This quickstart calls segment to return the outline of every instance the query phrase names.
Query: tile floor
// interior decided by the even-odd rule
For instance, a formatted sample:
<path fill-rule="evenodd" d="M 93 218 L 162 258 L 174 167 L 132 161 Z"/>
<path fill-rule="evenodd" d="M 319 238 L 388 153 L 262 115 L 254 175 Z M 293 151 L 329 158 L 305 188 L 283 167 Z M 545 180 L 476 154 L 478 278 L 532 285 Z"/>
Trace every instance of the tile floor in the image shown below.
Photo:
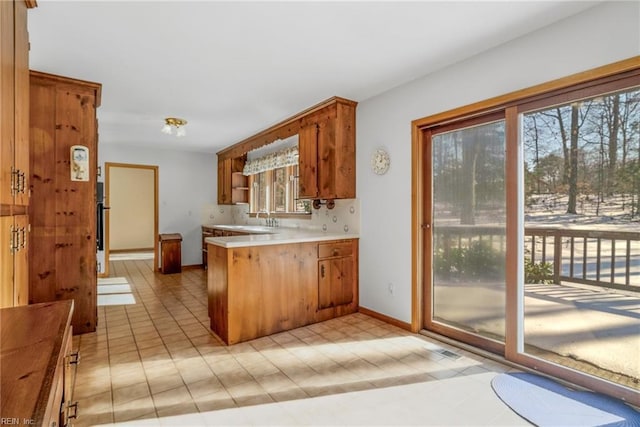
<path fill-rule="evenodd" d="M 80 350 L 81 360 L 77 372 L 74 397 L 79 404 L 78 426 L 118 423 L 153 425 L 344 425 L 529 425 L 503 405 L 491 389 L 490 380 L 498 373 L 510 370 L 507 366 L 400 329 L 362 314 L 356 314 L 231 346 L 224 346 L 208 329 L 206 272 L 195 269 L 172 275 L 153 273 L 150 259 L 110 262 L 111 277 L 125 277 L 136 300 L 136 304 L 100 306 L 97 332 L 74 337 L 74 345 Z M 463 356 L 455 360 L 436 353 L 442 347 Z"/>

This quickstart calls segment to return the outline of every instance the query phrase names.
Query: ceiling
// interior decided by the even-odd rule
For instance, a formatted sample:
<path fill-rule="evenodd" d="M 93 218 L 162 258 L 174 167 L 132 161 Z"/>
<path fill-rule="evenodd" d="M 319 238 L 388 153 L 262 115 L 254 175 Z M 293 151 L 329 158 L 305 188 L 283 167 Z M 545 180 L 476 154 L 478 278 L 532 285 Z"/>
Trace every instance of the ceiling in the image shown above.
<path fill-rule="evenodd" d="M 100 127 L 100 144 L 122 144 L 210 152 L 215 152 L 332 96 L 340 96 L 360 102 L 390 89 L 594 6 L 597 2 L 565 1 L 478 1 L 346 2 L 196 1 L 74 1 L 38 0 L 38 7 L 29 12 L 30 68 L 37 70 L 102 83 L 102 104 L 98 111 Z M 180 138 L 159 132 L 167 116 L 188 119 L 187 136 Z"/>

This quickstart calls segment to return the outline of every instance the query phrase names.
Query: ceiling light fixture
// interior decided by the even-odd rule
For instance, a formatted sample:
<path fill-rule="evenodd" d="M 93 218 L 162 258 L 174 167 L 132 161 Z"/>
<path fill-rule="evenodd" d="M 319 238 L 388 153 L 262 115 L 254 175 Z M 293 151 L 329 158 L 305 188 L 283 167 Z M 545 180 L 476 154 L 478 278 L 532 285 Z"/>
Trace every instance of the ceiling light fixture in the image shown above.
<path fill-rule="evenodd" d="M 181 137 L 186 135 L 186 131 L 184 127 L 187 123 L 187 121 L 183 119 L 171 117 L 163 119 L 165 120 L 165 124 L 161 130 L 164 134 L 173 134 L 174 128 L 176 136 Z"/>

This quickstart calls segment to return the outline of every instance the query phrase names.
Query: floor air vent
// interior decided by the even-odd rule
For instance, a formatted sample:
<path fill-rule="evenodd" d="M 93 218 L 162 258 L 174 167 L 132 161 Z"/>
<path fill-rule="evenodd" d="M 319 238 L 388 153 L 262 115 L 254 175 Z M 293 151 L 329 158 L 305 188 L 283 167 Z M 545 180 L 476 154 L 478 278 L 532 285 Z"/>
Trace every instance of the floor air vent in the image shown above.
<path fill-rule="evenodd" d="M 443 348 L 437 345 L 430 343 L 428 343 L 425 347 L 426 349 L 430 351 L 451 359 L 456 360 L 462 357 L 462 356 L 452 351 Z"/>
<path fill-rule="evenodd" d="M 460 355 L 448 350 L 444 349 L 438 349 L 440 350 L 435 350 L 435 352 L 444 356 L 445 357 L 455 360 L 459 359 L 461 357 Z"/>

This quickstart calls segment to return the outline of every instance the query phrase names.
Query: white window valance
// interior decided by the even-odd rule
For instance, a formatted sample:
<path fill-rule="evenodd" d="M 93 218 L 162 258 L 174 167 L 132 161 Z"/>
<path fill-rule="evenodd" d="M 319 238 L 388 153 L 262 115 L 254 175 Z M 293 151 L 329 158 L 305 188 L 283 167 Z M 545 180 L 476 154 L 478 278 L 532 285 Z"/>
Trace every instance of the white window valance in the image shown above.
<path fill-rule="evenodd" d="M 275 152 L 274 152 L 258 158 L 246 161 L 243 171 L 243 175 L 254 175 L 265 171 L 298 164 L 298 147 L 291 147 Z"/>

